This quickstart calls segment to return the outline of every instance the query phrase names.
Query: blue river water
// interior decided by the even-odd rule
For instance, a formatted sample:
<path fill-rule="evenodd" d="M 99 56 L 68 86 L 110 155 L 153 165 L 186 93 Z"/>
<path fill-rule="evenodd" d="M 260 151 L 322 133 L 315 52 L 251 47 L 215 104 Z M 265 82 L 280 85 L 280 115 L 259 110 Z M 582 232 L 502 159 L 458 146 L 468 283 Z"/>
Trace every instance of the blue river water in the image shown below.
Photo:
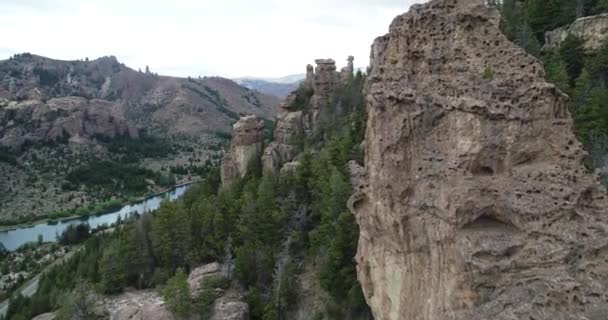
<path fill-rule="evenodd" d="M 189 189 L 190 185 L 181 185 L 166 192 L 146 199 L 142 201 L 127 205 L 118 210 L 101 214 L 63 220 L 52 222 L 46 222 L 26 227 L 5 231 L 0 231 L 0 242 L 7 250 L 12 251 L 29 242 L 34 242 L 38 240 L 38 235 L 42 235 L 44 242 L 53 242 L 57 240 L 57 236 L 61 234 L 69 225 L 76 224 L 87 223 L 93 229 L 101 225 L 110 225 L 118 220 L 118 218 L 124 219 L 136 212 L 140 214 L 158 209 L 162 200 L 166 198 L 173 201 L 181 197 Z"/>

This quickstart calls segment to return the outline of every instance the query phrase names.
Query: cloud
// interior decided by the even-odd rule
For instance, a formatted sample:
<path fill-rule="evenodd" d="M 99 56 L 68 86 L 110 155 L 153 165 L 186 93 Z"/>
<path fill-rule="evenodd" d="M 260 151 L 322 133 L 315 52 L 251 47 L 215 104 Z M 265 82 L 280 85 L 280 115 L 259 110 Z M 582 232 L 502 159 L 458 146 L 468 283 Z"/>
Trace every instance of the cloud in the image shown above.
<path fill-rule="evenodd" d="M 374 38 L 387 32 L 389 24 L 396 15 L 405 12 L 414 1 L 384 0 L 309 0 L 305 1 L 287 0 L 174 0 L 170 2 L 158 0 L 3 0 L 0 7 L 0 46 L 0 58 L 7 58 L 6 53 L 29 52 L 60 59 L 78 59 L 114 55 L 135 69 L 149 65 L 154 72 L 178 76 L 217 75 L 230 77 L 247 76 L 277 77 L 282 75 L 303 72 L 305 65 L 320 57 L 332 57 L 342 64 L 348 55 L 353 54 L 359 67 L 367 66 L 370 45 Z"/>

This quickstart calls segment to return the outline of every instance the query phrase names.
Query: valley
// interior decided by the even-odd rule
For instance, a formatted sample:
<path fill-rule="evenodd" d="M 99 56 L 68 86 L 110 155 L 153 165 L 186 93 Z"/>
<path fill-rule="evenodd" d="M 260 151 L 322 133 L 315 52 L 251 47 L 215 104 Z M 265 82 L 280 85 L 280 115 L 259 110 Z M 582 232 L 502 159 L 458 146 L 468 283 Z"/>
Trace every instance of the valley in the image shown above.
<path fill-rule="evenodd" d="M 180 320 L 605 320 L 608 310 L 608 4 L 607 0 L 436 0 L 409 2 L 376 39 L 365 39 L 370 55 L 356 58 L 338 47 L 356 47 L 361 28 L 396 4 L 348 2 L 348 9 L 325 17 L 325 12 L 347 5 L 330 0 L 299 7 L 302 15 L 282 11 L 297 5 L 261 2 L 243 11 L 231 0 L 227 11 L 215 22 L 230 34 L 223 20 L 237 21 L 238 35 L 213 42 L 224 58 L 191 66 L 212 67 L 237 64 L 244 74 L 279 74 L 278 69 L 294 75 L 275 79 L 256 77 L 239 78 L 158 76 L 150 67 L 135 71 L 111 56 L 92 60 L 61 61 L 25 53 L 0 62 L 0 223 L 0 295 L 0 320 Z M 302 60 L 299 55 L 326 51 L 345 56 Z M 293 24 L 274 24 L 280 11 Z M 286 58 L 303 63 L 295 72 Z M 259 32 L 267 20 L 273 32 Z M 235 43 L 243 47 L 236 53 L 227 49 Z M 196 10 L 196 21 L 210 13 Z M 285 47 L 295 38 L 301 46 Z"/>
<path fill-rule="evenodd" d="M 278 99 L 243 88 L 230 80 L 219 78 L 182 79 L 135 71 L 118 62 L 113 56 L 90 61 L 63 61 L 50 59 L 25 53 L 0 62 L 0 177 L 0 223 L 7 225 L 33 221 L 43 218 L 56 218 L 108 209 L 113 203 L 128 201 L 149 193 L 157 192 L 173 184 L 192 180 L 208 165 L 219 160 L 223 148 L 230 136 L 230 127 L 242 113 L 256 114 L 265 119 L 269 128 L 273 120 Z"/>

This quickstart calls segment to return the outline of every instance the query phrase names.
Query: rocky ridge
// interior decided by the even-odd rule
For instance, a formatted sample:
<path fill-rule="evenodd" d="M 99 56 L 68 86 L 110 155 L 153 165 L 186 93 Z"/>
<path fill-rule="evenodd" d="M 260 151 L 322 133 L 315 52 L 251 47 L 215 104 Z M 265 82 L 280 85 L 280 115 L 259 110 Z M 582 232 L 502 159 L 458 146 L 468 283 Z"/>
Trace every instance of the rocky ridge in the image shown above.
<path fill-rule="evenodd" d="M 545 45 L 543 46 L 543 50 L 550 50 L 555 48 L 559 48 L 561 44 L 569 35 L 573 35 L 583 40 L 584 44 L 584 49 L 587 51 L 595 51 L 600 49 L 608 35 L 608 13 L 580 18 L 568 26 L 563 27 L 550 31 L 545 34 Z"/>
<path fill-rule="evenodd" d="M 171 135 L 184 135 L 195 138 L 220 132 L 229 133 L 231 125 L 239 118 L 239 114 L 255 114 L 263 118 L 270 119 L 274 117 L 278 99 L 249 90 L 230 80 L 215 77 L 194 79 L 159 76 L 150 72 L 140 72 L 133 70 L 118 62 L 115 57 L 105 57 L 89 61 L 60 61 L 29 54 L 21 54 L 0 62 L 0 97 L 10 101 L 35 101 L 40 104 L 54 98 L 76 96 L 91 100 L 105 101 L 107 107 L 121 111 L 130 125 L 142 128 L 159 128 Z M 12 120 L 4 117 L 5 122 Z"/>
<path fill-rule="evenodd" d="M 345 113 L 338 100 L 337 93 L 340 82 L 344 83 L 353 77 L 354 69 L 353 65 L 354 57 L 350 56 L 346 67 L 337 73 L 335 60 L 329 59 L 316 59 L 316 69 L 311 64 L 306 67 L 306 77 L 299 89 L 289 94 L 285 101 L 280 106 L 272 141 L 265 149 L 262 159 L 262 165 L 265 172 L 279 172 L 284 165 L 293 161 L 303 148 L 303 138 L 321 135 L 326 128 L 340 119 Z M 291 162 L 290 167 L 298 164 Z"/>
<path fill-rule="evenodd" d="M 597 178 L 588 173 L 582 162 L 585 154 L 572 131 L 572 120 L 567 109 L 567 96 L 545 81 L 542 64 L 506 39 L 499 29 L 500 13 L 480 0 L 433 0 L 425 4 L 414 5 L 408 13 L 395 18 L 387 35 L 377 38 L 372 47 L 372 61 L 366 89 L 368 121 L 365 143 L 365 168 L 351 162 L 355 192 L 349 203 L 361 228 L 357 258 L 358 278 L 376 320 L 431 319 L 559 319 L 603 319 L 608 312 L 608 223 L 606 191 Z"/>

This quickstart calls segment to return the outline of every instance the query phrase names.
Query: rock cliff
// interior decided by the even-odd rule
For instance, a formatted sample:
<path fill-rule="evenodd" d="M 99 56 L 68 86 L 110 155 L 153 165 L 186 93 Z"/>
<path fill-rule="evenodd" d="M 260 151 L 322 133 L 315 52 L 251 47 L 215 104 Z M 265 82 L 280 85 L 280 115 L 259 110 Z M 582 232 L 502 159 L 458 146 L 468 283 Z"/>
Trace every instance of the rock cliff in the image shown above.
<path fill-rule="evenodd" d="M 0 147 L 20 147 L 26 143 L 49 142 L 69 138 L 75 140 L 100 136 L 111 138 L 119 136 L 128 136 L 136 139 L 138 135 L 137 129 L 127 122 L 122 111 L 109 101 L 94 99 L 89 101 L 81 97 L 52 98 L 45 103 L 39 100 L 11 101 L 0 98 Z"/>
<path fill-rule="evenodd" d="M 566 106 L 567 97 L 544 79 L 544 69 L 539 61 L 508 41 L 499 30 L 499 13 L 479 0 L 434 0 L 422 5 L 416 5 L 393 21 L 388 34 L 376 40 L 372 48 L 372 63 L 366 89 L 368 118 L 365 146 L 365 168 L 351 162 L 355 192 L 349 203 L 360 226 L 357 273 L 366 298 L 377 320 L 508 319 L 604 319 L 608 311 L 608 223 L 606 191 L 582 164 L 584 153 L 572 130 L 572 120 Z"/>
<path fill-rule="evenodd" d="M 221 178 L 224 186 L 230 185 L 239 179 L 244 177 L 251 168 L 250 166 L 258 162 L 262 154 L 263 146 L 263 122 L 257 116 L 252 115 L 241 118 L 233 127 L 232 140 L 230 149 L 223 157 L 221 165 Z"/>
<path fill-rule="evenodd" d="M 545 50 L 559 48 L 562 42 L 566 39 L 568 35 L 573 35 L 583 40 L 585 50 L 590 51 L 596 51 L 603 45 L 608 36 L 608 13 L 580 18 L 570 25 L 545 33 L 545 44 L 542 49 Z"/>
<path fill-rule="evenodd" d="M 280 106 L 277 118 L 277 123 L 273 133 L 273 141 L 265 148 L 262 160 L 264 171 L 278 173 L 285 163 L 292 161 L 302 150 L 305 137 L 321 136 L 332 124 L 337 124 L 346 112 L 343 108 L 338 97 L 340 85 L 352 79 L 354 70 L 354 57 L 348 56 L 347 65 L 338 73 L 335 61 L 331 59 L 319 59 L 315 60 L 317 66 L 307 65 L 306 70 L 306 78 L 298 89 L 292 92 Z"/>

